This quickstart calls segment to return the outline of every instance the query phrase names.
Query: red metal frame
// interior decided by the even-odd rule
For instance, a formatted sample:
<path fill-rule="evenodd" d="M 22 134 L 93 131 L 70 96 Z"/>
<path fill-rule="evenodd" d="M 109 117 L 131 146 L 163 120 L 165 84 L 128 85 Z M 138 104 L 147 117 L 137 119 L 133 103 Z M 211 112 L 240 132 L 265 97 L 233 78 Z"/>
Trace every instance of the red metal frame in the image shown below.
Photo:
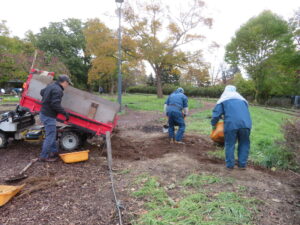
<path fill-rule="evenodd" d="M 62 121 L 66 124 L 73 125 L 77 126 L 96 134 L 97 135 L 105 135 L 107 131 L 112 132 L 112 130 L 116 127 L 118 119 L 118 116 L 115 117 L 113 122 L 109 123 L 103 123 L 89 118 L 80 114 L 73 112 L 69 110 L 65 110 L 70 114 L 70 117 L 68 121 L 65 121 L 65 116 L 61 114 L 57 114 L 57 120 Z M 37 70 L 33 69 L 30 73 L 26 81 L 23 86 L 24 90 L 20 101 L 20 105 L 27 108 L 33 113 L 39 113 L 41 109 L 41 101 L 33 98 L 29 96 L 27 96 L 28 90 L 33 74 L 38 72 Z M 54 73 L 49 73 L 49 75 L 54 76 Z"/>

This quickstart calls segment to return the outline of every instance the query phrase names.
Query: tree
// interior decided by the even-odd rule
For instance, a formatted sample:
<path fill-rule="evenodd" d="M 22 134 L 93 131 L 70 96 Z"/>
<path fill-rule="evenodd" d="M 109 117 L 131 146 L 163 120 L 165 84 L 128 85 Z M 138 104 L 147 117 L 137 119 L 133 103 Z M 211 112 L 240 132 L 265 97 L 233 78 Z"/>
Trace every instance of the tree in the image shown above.
<path fill-rule="evenodd" d="M 116 55 L 117 47 L 117 43 L 112 31 L 103 23 L 96 19 L 92 19 L 87 22 L 84 31 L 86 42 L 87 51 L 92 57 L 91 63 L 92 63 L 91 67 L 88 73 L 88 83 L 91 84 L 95 82 L 100 86 L 105 86 L 105 89 L 110 90 L 113 94 L 116 78 L 116 66 L 117 60 Z"/>
<path fill-rule="evenodd" d="M 229 81 L 233 79 L 235 75 L 235 74 L 240 73 L 240 71 L 238 67 L 237 66 L 231 67 L 233 66 L 229 67 L 227 67 L 229 66 L 224 63 L 226 62 L 222 62 L 221 64 L 220 62 L 220 67 L 219 67 L 221 74 L 223 84 L 227 84 L 228 82 Z"/>
<path fill-rule="evenodd" d="M 30 70 L 33 61 L 35 48 L 32 44 L 14 37 L 15 38 L 0 36 L 0 44 L 1 48 L 0 53 L 0 83 L 2 84 L 11 79 L 20 79 L 24 82 Z M 50 56 L 39 50 L 35 62 L 34 67 L 43 70 L 53 71 L 59 73 L 69 74 L 69 72 L 65 65 L 56 57 Z"/>
<path fill-rule="evenodd" d="M 189 63 L 185 69 L 185 72 L 183 76 L 184 80 L 186 84 L 198 87 L 202 87 L 210 85 L 209 67 L 210 65 L 203 60 L 202 52 L 200 51 L 196 51 L 196 52 L 188 54 L 188 59 Z"/>
<path fill-rule="evenodd" d="M 140 61 L 130 60 L 132 61 L 126 61 L 123 63 L 122 70 L 122 77 L 123 75 L 122 83 L 123 85 L 122 90 L 126 91 L 127 88 L 131 86 L 139 85 L 143 85 L 146 84 L 147 80 L 144 64 Z"/>
<path fill-rule="evenodd" d="M 6 20 L 2 20 L 0 23 L 0 36 L 7 36 L 5 37 L 9 36 L 10 32 L 9 33 L 9 29 L 6 25 L 7 20 L 6 22 Z"/>
<path fill-rule="evenodd" d="M 212 19 L 203 16 L 204 2 L 199 0 L 193 0 L 191 4 L 187 3 L 188 7 L 184 10 L 174 16 L 168 10 L 168 8 L 160 1 L 157 0 L 153 1 L 147 1 L 137 2 L 136 5 L 128 5 L 125 7 L 124 14 L 125 20 L 129 28 L 125 32 L 137 42 L 137 51 L 140 57 L 148 62 L 155 73 L 157 86 L 157 97 L 163 97 L 162 86 L 162 77 L 166 68 L 179 69 L 187 63 L 185 53 L 180 48 L 186 44 L 198 40 L 205 38 L 194 30 L 201 25 L 210 27 L 212 24 Z M 164 35 L 166 31 L 168 35 Z"/>
<path fill-rule="evenodd" d="M 175 68 L 174 69 L 174 65 L 168 65 L 170 66 L 165 66 L 165 67 L 162 72 L 161 80 L 163 85 L 166 84 L 177 85 L 178 87 L 180 78 L 181 74 L 181 71 L 179 69 Z"/>
<path fill-rule="evenodd" d="M 154 78 L 152 73 L 151 73 L 148 78 L 146 84 L 149 86 L 155 86 L 155 78 Z"/>
<path fill-rule="evenodd" d="M 87 44 L 86 43 L 88 55 L 89 53 L 92 58 L 92 65 L 88 73 L 88 83 L 93 84 L 104 85 L 112 94 L 115 89 L 117 78 L 117 36 L 115 32 L 107 27 L 107 26 L 98 19 L 90 19 L 86 24 L 86 28 L 84 29 L 84 33 Z M 139 59 L 135 54 L 135 42 L 131 40 L 128 36 L 124 35 L 122 42 L 123 53 L 122 60 L 123 64 L 122 68 L 123 78 L 123 84 L 125 89 L 130 83 L 135 83 L 134 73 L 136 75 L 143 73 L 143 66 L 139 63 Z"/>
<path fill-rule="evenodd" d="M 253 80 L 255 85 L 255 100 L 257 101 L 265 98 L 268 91 L 264 92 L 268 67 L 268 60 L 272 56 L 276 55 L 279 52 L 289 51 L 294 48 L 292 39 L 287 22 L 277 15 L 269 11 L 265 11 L 256 17 L 252 18 L 237 31 L 230 43 L 226 46 L 225 61 L 233 66 L 239 66 L 245 69 Z"/>
<path fill-rule="evenodd" d="M 277 52 L 268 59 L 265 64 L 267 68 L 266 71 L 266 76 L 264 84 L 263 93 L 265 98 L 272 96 L 279 96 L 298 95 L 300 92 L 300 78 L 298 73 L 300 70 L 300 56 L 299 52 L 296 52 L 294 46 L 290 46 L 288 49 L 287 46 L 285 46 L 278 49 Z"/>
<path fill-rule="evenodd" d="M 90 66 L 90 57 L 86 51 L 86 43 L 85 38 L 83 32 L 84 24 L 80 19 L 67 19 L 60 22 L 50 23 L 48 27 L 44 27 L 40 29 L 40 32 L 33 37 L 30 31 L 27 36 L 33 43 L 37 48 L 43 51 L 48 55 L 54 57 L 58 57 L 67 67 L 71 74 L 76 86 L 79 86 L 83 88 L 87 88 L 87 76 L 88 70 Z"/>
<path fill-rule="evenodd" d="M 245 97 L 254 97 L 255 91 L 253 80 L 248 80 L 244 79 L 241 73 L 236 73 L 232 81 L 233 85 L 235 85 L 237 87 L 237 91 L 243 95 Z"/>
<path fill-rule="evenodd" d="M 298 8 L 297 12 L 296 10 L 294 15 L 291 19 L 290 17 L 289 24 L 293 34 L 294 39 L 297 45 L 298 50 L 300 50 L 300 8 Z"/>

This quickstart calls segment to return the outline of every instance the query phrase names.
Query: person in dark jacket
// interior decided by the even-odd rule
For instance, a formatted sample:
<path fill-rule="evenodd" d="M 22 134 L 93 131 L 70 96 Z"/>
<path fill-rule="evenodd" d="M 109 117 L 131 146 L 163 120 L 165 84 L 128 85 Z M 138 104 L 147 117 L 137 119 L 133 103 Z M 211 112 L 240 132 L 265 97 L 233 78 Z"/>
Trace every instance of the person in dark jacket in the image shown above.
<path fill-rule="evenodd" d="M 63 95 L 64 88 L 65 88 L 72 83 L 68 75 L 60 75 L 57 81 L 53 83 L 48 85 L 46 88 L 42 89 L 40 93 L 42 97 L 42 106 L 40 114 L 40 121 L 44 124 L 46 136 L 42 147 L 42 151 L 39 159 L 40 161 L 49 162 L 56 161 L 58 154 L 58 149 L 56 143 L 56 139 L 57 135 L 56 130 L 56 118 L 57 114 L 63 114 L 68 122 L 69 116 L 67 112 L 62 108 L 61 103 Z"/>
<path fill-rule="evenodd" d="M 183 136 L 185 131 L 185 124 L 184 117 L 187 116 L 188 112 L 188 100 L 187 96 L 184 95 L 184 91 L 182 88 L 178 88 L 177 90 L 170 95 L 166 101 L 164 106 L 164 110 L 166 114 L 168 117 L 169 129 L 169 133 L 170 143 L 176 142 L 174 143 L 185 144 L 182 141 Z M 175 126 L 179 126 L 176 136 L 175 135 Z"/>
<path fill-rule="evenodd" d="M 240 94 L 236 92 L 236 87 L 228 84 L 213 110 L 211 124 L 214 130 L 217 123 L 222 116 L 224 116 L 224 126 L 225 148 L 226 168 L 230 170 L 234 168 L 235 163 L 234 154 L 235 144 L 238 140 L 238 167 L 241 169 L 246 169 L 247 163 L 250 147 L 250 132 L 252 127 L 252 123 L 250 113 L 248 107 L 248 103 Z"/>

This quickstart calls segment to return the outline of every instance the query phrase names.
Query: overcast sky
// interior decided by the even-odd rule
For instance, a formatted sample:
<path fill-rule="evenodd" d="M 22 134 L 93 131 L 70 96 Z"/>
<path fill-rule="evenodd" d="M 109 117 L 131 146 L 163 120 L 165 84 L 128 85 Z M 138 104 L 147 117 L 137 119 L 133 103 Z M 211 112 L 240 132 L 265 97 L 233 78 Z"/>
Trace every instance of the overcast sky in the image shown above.
<path fill-rule="evenodd" d="M 113 15 L 116 8 L 115 0 L 0 0 L 0 20 L 5 20 L 13 35 L 24 37 L 24 33 L 28 30 L 32 30 L 35 34 L 42 27 L 47 26 L 49 22 L 56 22 L 68 18 L 79 18 L 84 20 L 88 18 L 93 18 L 97 17 L 104 21 L 112 27 L 117 27 L 117 18 L 106 15 Z M 264 10 L 268 9 L 280 15 L 286 19 L 292 16 L 295 10 L 300 7 L 300 0 L 206 0 L 207 8 L 207 12 L 214 18 L 214 24 L 211 30 L 207 31 L 205 35 L 209 41 L 216 41 L 221 47 L 219 51 L 213 55 L 207 56 L 207 61 L 213 61 L 214 57 L 222 58 L 224 53 L 223 48 L 230 40 L 238 28 L 250 18 L 257 15 Z M 188 0 L 162 0 L 166 4 L 183 3 Z"/>

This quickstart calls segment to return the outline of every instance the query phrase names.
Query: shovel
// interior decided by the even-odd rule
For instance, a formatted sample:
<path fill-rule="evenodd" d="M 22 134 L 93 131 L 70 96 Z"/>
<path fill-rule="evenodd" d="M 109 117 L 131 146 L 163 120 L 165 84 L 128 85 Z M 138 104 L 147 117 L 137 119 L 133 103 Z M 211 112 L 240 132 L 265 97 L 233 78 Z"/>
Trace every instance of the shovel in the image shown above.
<path fill-rule="evenodd" d="M 24 174 L 32 165 L 34 163 L 39 159 L 37 158 L 33 159 L 19 172 L 19 173 L 6 179 L 5 182 L 10 183 L 19 181 L 24 179 L 28 177 L 26 174 Z"/>

